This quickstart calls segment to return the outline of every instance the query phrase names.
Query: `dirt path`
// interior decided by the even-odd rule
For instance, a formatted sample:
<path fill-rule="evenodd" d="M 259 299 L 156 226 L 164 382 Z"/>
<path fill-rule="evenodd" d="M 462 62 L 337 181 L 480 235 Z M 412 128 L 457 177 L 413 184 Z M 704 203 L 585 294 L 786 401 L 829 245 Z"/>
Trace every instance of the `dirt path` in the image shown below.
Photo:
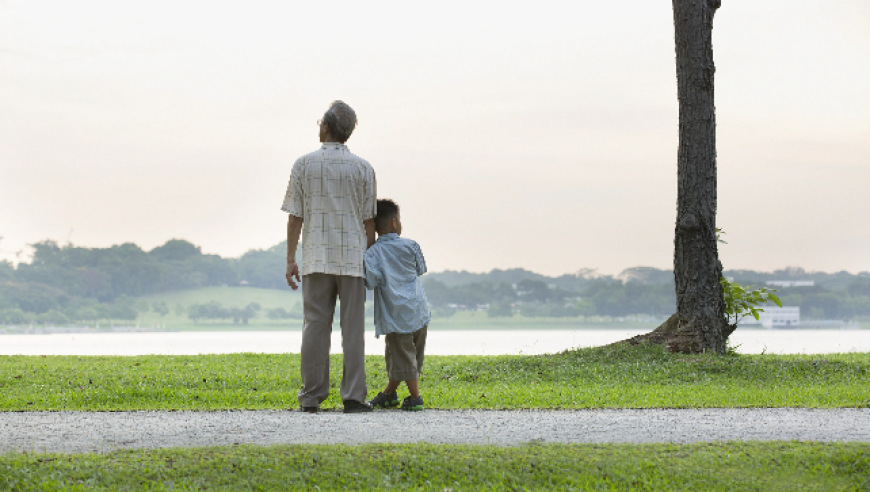
<path fill-rule="evenodd" d="M 393 410 L 351 415 L 327 411 L 314 415 L 283 411 L 153 412 L 0 412 L 0 453 L 23 451 L 76 453 L 89 452 L 106 452 L 122 448 L 192 447 L 243 444 L 320 444 L 407 443 L 421 442 L 467 444 L 517 445 L 529 442 L 556 443 L 639 443 L 662 442 L 685 443 L 705 441 L 742 440 L 870 441 L 870 409 L 654 409 L 646 410 L 512 411 L 488 410 L 430 410 L 415 413 Z"/>

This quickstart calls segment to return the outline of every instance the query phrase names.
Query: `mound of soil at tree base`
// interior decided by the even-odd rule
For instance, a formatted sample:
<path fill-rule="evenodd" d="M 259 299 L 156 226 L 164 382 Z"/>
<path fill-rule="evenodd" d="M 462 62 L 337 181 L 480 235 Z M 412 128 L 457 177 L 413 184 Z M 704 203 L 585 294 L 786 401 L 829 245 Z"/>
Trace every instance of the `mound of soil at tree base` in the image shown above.
<path fill-rule="evenodd" d="M 704 352 L 704 345 L 701 340 L 702 334 L 700 329 L 692 323 L 681 318 L 678 313 L 674 313 L 671 317 L 651 332 L 614 343 L 610 345 L 627 345 L 651 344 L 666 345 L 669 351 L 678 353 L 695 354 Z M 736 328 L 736 324 L 729 324 L 725 333 L 726 339 Z"/>

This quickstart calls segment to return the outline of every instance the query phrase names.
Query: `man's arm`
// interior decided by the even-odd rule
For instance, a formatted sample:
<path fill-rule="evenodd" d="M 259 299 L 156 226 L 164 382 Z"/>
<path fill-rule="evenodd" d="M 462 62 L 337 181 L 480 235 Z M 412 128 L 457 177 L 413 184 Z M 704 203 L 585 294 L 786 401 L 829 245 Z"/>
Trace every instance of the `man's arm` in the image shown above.
<path fill-rule="evenodd" d="M 374 219 L 368 219 L 363 222 L 366 234 L 367 242 L 367 248 L 370 248 L 376 242 L 375 237 L 375 230 Z"/>
<path fill-rule="evenodd" d="M 376 241 L 374 219 L 377 212 L 377 187 L 375 171 L 368 165 L 369 174 L 364 181 L 364 188 L 362 192 L 363 202 L 361 209 L 364 220 L 363 223 L 367 240 L 367 249 L 374 245 Z M 372 218 L 365 219 L 366 215 Z"/>
<path fill-rule="evenodd" d="M 289 285 L 293 291 L 298 289 L 297 282 L 301 282 L 298 265 L 296 261 L 296 256 L 297 248 L 301 233 L 303 222 L 303 218 L 288 214 L 287 233 L 287 263 L 285 276 Z"/>

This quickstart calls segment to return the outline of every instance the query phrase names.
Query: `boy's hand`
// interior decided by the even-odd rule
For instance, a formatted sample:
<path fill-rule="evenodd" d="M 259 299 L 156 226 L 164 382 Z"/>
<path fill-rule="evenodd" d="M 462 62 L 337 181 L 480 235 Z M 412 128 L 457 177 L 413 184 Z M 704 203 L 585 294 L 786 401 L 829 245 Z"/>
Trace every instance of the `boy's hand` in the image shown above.
<path fill-rule="evenodd" d="M 298 288 L 297 283 L 301 283 L 298 264 L 294 261 L 288 260 L 286 270 L 285 277 L 288 283 L 292 290 L 297 290 Z M 294 280 L 294 276 L 295 278 L 295 283 Z"/>

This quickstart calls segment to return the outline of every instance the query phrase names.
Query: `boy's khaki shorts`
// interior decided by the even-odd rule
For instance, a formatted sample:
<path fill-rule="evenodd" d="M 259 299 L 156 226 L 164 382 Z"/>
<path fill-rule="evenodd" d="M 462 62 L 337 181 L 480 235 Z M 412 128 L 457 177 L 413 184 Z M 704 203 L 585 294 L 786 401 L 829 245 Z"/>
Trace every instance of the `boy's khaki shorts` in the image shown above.
<path fill-rule="evenodd" d="M 390 333 L 386 335 L 385 344 L 385 354 L 387 373 L 390 381 L 409 381 L 419 379 L 424 361 L 424 352 L 427 334 L 427 327 L 423 327 L 418 331 L 406 334 L 396 333 Z"/>

